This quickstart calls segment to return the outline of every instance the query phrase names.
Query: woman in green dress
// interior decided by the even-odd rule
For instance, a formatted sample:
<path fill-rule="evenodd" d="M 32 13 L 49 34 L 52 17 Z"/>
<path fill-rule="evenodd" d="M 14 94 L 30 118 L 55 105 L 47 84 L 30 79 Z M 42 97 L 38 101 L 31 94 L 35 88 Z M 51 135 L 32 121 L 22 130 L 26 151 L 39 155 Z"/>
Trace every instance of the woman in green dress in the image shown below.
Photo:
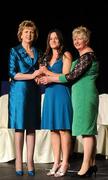
<path fill-rule="evenodd" d="M 83 144 L 84 152 L 83 161 L 80 170 L 79 170 L 77 175 L 81 177 L 84 176 L 91 176 L 94 172 L 96 175 L 97 168 L 95 164 L 96 141 L 96 139 L 95 135 L 97 134 L 97 123 L 98 105 L 99 101 L 98 96 L 98 92 L 96 86 L 96 81 L 98 74 L 98 70 L 99 66 L 94 52 L 92 48 L 89 46 L 90 36 L 91 32 L 85 27 L 81 26 L 79 27 L 74 29 L 72 33 L 72 37 L 74 46 L 78 51 L 79 52 L 79 56 L 72 64 L 71 72 L 65 75 L 61 74 L 56 74 L 52 76 L 48 76 L 48 70 L 44 67 L 43 66 L 43 71 L 47 76 L 41 78 L 41 83 L 45 84 L 53 82 L 60 82 L 64 83 L 69 82 L 71 83 L 71 88 L 72 92 L 71 97 L 73 109 L 73 115 L 72 134 L 73 136 L 77 136 L 81 135 L 83 139 Z"/>

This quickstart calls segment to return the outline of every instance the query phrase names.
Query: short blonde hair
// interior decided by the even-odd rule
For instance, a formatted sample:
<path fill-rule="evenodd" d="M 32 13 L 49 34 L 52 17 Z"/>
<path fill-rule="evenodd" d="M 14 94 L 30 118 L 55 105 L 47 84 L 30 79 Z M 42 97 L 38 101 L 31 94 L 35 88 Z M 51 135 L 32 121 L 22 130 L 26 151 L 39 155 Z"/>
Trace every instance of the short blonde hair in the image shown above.
<path fill-rule="evenodd" d="M 34 41 L 36 41 L 38 37 L 38 29 L 33 21 L 29 20 L 26 20 L 22 21 L 19 25 L 17 36 L 20 43 L 22 40 L 21 39 L 22 31 L 23 31 L 25 27 L 32 27 L 34 31 Z"/>
<path fill-rule="evenodd" d="M 76 28 L 72 31 L 72 38 L 74 39 L 76 36 L 81 34 L 83 39 L 85 40 L 88 45 L 90 41 L 91 32 L 87 27 L 83 26 L 80 26 Z"/>

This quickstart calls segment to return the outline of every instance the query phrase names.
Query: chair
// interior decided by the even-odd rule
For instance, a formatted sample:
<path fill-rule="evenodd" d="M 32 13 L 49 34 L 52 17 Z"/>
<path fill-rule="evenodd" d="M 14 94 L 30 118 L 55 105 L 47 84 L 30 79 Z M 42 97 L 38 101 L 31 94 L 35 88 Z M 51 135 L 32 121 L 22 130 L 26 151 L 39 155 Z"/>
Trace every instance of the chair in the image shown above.
<path fill-rule="evenodd" d="M 15 154 L 14 139 L 14 131 L 13 129 L 9 129 L 7 128 L 8 126 L 8 95 L 6 94 L 0 97 L 0 162 L 7 162 L 11 160 L 15 159 Z"/>
<path fill-rule="evenodd" d="M 108 159 L 108 94 L 103 94 L 99 95 L 99 111 L 97 121 L 98 129 L 98 133 L 97 148 L 97 153 L 102 154 L 103 154 L 107 157 L 105 158 Z"/>
<path fill-rule="evenodd" d="M 0 96 L 0 163 L 3 162 L 7 162 L 15 159 L 15 149 L 14 132 L 15 134 L 14 129 L 8 129 L 8 94 L 7 94 Z M 46 130 L 36 130 L 36 145 L 34 155 L 34 162 L 37 163 L 49 163 L 54 161 L 53 156 L 51 142 L 50 135 L 50 131 Z M 24 140 L 23 157 L 23 162 L 26 162 L 26 147 L 25 138 Z M 43 101 L 43 95 L 42 97 L 42 103 Z"/>

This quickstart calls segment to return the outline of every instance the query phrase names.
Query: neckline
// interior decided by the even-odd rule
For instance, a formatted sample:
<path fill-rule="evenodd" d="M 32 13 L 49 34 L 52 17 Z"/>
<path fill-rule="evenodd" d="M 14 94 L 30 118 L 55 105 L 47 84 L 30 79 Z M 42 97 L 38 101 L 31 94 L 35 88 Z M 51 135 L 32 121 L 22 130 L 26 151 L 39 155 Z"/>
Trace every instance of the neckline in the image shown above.
<path fill-rule="evenodd" d="M 61 60 L 61 58 L 57 59 L 52 65 L 49 64 L 50 67 L 52 67 L 57 63 L 59 63 L 57 62 Z"/>

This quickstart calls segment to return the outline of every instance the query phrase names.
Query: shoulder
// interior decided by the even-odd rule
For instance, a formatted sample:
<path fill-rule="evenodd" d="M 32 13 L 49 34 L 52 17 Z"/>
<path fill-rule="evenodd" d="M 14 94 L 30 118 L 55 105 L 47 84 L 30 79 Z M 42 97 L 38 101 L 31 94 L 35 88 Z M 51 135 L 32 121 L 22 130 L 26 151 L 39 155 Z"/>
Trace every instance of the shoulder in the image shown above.
<path fill-rule="evenodd" d="M 24 57 L 26 57 L 26 53 L 24 49 L 20 43 L 19 45 L 15 46 L 10 49 L 10 55 L 18 58 Z M 20 57 L 20 56 L 21 56 L 22 57 Z"/>
<path fill-rule="evenodd" d="M 12 52 L 16 52 L 20 50 L 21 48 L 22 50 L 22 46 L 20 45 L 18 45 L 13 47 L 9 50 Z"/>
<path fill-rule="evenodd" d="M 20 44 L 11 48 L 12 49 L 13 49 L 17 51 L 22 48 L 22 45 Z"/>
<path fill-rule="evenodd" d="M 81 56 L 83 57 L 88 58 L 95 58 L 96 56 L 94 51 L 90 51 L 85 53 Z"/>
<path fill-rule="evenodd" d="M 90 64 L 94 62 L 95 60 L 96 62 L 96 56 L 94 52 L 92 51 L 90 52 L 88 52 L 84 53 L 81 57 L 80 55 L 80 59 L 82 62 L 86 62 L 87 64 L 87 61 L 89 65 Z"/>
<path fill-rule="evenodd" d="M 72 60 L 72 55 L 69 51 L 65 51 L 63 55 L 63 60 Z"/>

